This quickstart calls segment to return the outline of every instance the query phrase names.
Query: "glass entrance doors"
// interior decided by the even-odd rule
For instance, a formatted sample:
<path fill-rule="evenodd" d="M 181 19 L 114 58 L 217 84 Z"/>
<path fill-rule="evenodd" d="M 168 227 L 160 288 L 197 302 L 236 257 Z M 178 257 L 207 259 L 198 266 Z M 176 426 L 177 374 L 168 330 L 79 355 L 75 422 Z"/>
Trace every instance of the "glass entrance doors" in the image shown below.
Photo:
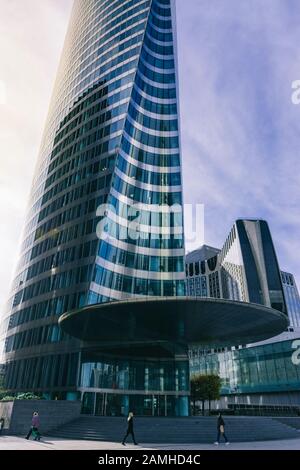
<path fill-rule="evenodd" d="M 164 417 L 169 416 L 188 416 L 188 407 L 189 403 L 188 396 L 165 395 L 121 394 L 94 392 L 84 392 L 82 400 L 82 413 L 98 416 L 127 416 L 130 411 L 133 411 L 135 415 L 142 416 Z"/>

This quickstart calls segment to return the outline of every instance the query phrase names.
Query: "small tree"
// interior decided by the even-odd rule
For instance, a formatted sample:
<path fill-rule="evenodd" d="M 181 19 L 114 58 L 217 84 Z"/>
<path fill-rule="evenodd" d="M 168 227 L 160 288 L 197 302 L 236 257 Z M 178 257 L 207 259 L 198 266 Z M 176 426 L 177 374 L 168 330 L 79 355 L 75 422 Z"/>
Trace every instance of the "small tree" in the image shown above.
<path fill-rule="evenodd" d="M 204 416 L 205 401 L 209 401 L 209 413 L 211 410 L 211 400 L 217 400 L 220 398 L 221 380 L 219 376 L 211 374 L 209 375 L 194 374 L 191 378 L 191 396 L 193 403 L 193 409 L 194 415 L 196 408 L 196 401 L 202 401 L 202 413 Z"/>

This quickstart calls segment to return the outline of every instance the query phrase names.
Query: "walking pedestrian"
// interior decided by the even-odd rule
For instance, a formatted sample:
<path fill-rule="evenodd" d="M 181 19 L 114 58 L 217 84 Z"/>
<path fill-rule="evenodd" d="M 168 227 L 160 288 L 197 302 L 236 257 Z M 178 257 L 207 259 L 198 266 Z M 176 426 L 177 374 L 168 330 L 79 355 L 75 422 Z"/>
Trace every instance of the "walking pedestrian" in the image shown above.
<path fill-rule="evenodd" d="M 5 422 L 4 418 L 2 417 L 1 416 L 0 423 L 0 435 L 1 435 L 4 428 Z"/>
<path fill-rule="evenodd" d="M 125 442 L 128 436 L 131 435 L 134 443 L 134 445 L 138 445 L 135 439 L 134 431 L 133 426 L 133 416 L 134 416 L 133 412 L 130 412 L 128 416 L 127 421 L 128 426 L 126 434 L 122 442 L 122 445 L 126 446 Z"/>
<path fill-rule="evenodd" d="M 226 445 L 229 445 L 229 442 L 225 433 L 225 423 L 221 413 L 219 413 L 217 423 L 217 429 L 218 433 L 217 436 L 217 440 L 215 443 L 215 445 L 219 445 L 221 435 L 223 436 Z"/>
<path fill-rule="evenodd" d="M 31 427 L 26 437 L 27 440 L 29 440 L 30 436 L 33 435 L 35 441 L 40 441 L 41 436 L 39 432 L 40 422 L 40 420 L 38 412 L 34 412 L 33 414 Z"/>

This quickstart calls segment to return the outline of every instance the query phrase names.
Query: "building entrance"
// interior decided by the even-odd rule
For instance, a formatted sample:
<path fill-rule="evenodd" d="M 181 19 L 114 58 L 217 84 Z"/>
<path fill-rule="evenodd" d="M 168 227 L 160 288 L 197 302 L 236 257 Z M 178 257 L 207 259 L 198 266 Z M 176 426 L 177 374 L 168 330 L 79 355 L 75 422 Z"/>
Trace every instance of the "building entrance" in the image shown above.
<path fill-rule="evenodd" d="M 135 393 L 126 394 L 102 392 L 83 392 L 82 397 L 82 413 L 97 416 L 127 416 L 130 411 L 139 416 L 165 417 L 170 416 L 188 416 L 189 404 L 189 396 L 182 396 L 158 394 L 133 394 Z"/>

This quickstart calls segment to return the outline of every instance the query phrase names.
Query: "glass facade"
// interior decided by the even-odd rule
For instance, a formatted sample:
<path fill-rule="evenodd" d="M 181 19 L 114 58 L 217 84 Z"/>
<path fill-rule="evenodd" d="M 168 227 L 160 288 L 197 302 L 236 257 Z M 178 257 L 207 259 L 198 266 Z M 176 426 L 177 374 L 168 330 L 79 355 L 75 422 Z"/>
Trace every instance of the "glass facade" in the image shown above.
<path fill-rule="evenodd" d="M 1 327 L 1 341 L 6 367 L 6 387 L 13 392 L 32 390 L 51 394 L 54 389 L 69 390 L 71 394 L 78 383 L 80 365 L 80 343 L 61 332 L 57 324 L 59 315 L 88 305 L 131 297 L 184 295 L 185 290 L 181 163 L 178 108 L 175 0 L 75 0 L 43 137 L 32 190 L 18 268 Z M 68 378 L 64 358 L 73 353 L 72 364 L 77 371 Z M 47 372 L 50 363 L 57 372 L 57 379 Z M 30 378 L 34 370 L 39 371 L 34 379 Z"/>
<path fill-rule="evenodd" d="M 190 362 L 191 372 L 205 374 L 214 373 L 219 375 L 222 379 L 222 394 L 226 395 L 235 394 L 250 394 L 261 393 L 299 391 L 300 387 L 300 366 L 296 358 L 298 358 L 295 340 L 284 341 L 252 347 L 233 350 L 208 353 L 204 351 L 195 349 L 190 352 Z M 298 347 L 300 342 L 298 339 Z"/>
<path fill-rule="evenodd" d="M 97 358 L 90 355 L 83 355 L 80 383 L 80 390 L 82 391 L 83 411 L 86 414 L 113 416 L 127 415 L 130 410 L 134 410 L 136 414 L 142 415 L 157 416 L 188 415 L 189 409 L 189 401 L 188 397 L 189 387 L 189 363 L 187 359 L 178 358 L 155 360 L 147 359 L 141 360 L 135 359 Z"/>

